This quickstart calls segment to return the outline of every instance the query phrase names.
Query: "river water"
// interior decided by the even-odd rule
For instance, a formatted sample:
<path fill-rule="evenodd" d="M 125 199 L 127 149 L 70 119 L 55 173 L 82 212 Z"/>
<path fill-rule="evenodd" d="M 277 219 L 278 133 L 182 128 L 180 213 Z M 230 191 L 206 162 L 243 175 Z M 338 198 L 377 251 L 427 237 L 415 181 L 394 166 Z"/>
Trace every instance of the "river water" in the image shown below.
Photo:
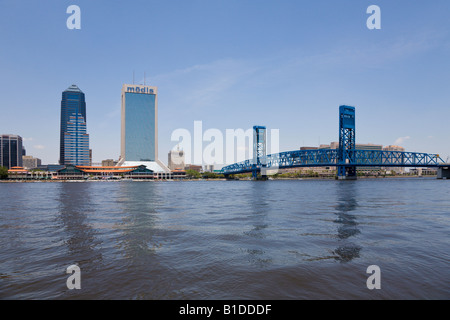
<path fill-rule="evenodd" d="M 76 182 L 54 183 L 0 183 L 0 299 L 7 299 L 256 299 L 450 299 L 450 181 L 427 178 L 405 179 L 386 178 L 351 181 L 319 180 L 255 181 Z M 66 271 L 70 265 L 79 265 L 81 289 L 69 290 L 66 283 L 69 275 Z M 379 266 L 378 280 L 382 288 L 370 290 L 367 286 L 367 268 L 372 265 Z"/>

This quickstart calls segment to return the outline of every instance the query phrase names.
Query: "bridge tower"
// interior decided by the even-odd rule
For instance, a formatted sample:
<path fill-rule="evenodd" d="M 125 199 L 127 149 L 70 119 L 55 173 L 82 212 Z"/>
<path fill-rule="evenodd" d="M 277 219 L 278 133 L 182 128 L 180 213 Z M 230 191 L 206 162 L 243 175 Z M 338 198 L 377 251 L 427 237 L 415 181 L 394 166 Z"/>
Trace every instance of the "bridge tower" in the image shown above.
<path fill-rule="evenodd" d="M 261 170 L 261 174 L 263 181 L 266 177 L 265 173 L 266 161 L 266 126 L 253 126 L 253 154 L 252 175 L 254 180 L 258 180 L 258 171 Z"/>
<path fill-rule="evenodd" d="M 350 106 L 342 105 L 339 109 L 339 138 L 338 161 L 338 179 L 353 180 L 357 178 L 356 169 L 356 165 L 345 165 L 348 164 L 354 163 L 354 152 L 356 144 L 355 141 L 355 108 Z"/>

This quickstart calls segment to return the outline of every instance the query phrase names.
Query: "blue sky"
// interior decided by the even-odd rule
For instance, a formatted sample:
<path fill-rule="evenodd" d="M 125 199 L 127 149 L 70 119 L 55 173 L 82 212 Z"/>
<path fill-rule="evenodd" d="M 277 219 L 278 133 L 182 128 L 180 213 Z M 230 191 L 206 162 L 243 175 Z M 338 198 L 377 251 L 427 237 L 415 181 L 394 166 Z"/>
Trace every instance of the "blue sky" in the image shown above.
<path fill-rule="evenodd" d="M 56 0 L 42 1 L 0 0 L 0 133 L 21 134 L 28 154 L 42 159 L 44 163 L 57 163 L 59 151 L 59 124 L 61 92 L 74 83 L 86 93 L 88 129 L 94 162 L 110 158 L 117 159 L 120 152 L 120 92 L 123 83 L 132 83 L 135 72 L 135 83 L 143 83 L 145 71 L 147 84 L 157 86 L 159 91 L 159 158 L 167 164 L 167 152 L 177 144 L 170 139 L 174 129 L 183 128 L 193 131 L 194 121 L 202 120 L 204 129 L 247 129 L 257 124 L 280 130 L 280 151 L 286 151 L 338 140 L 338 108 L 341 103 L 356 106 L 358 143 L 400 144 L 410 151 L 437 153 L 445 160 L 450 154 L 450 61 L 450 2 L 446 0 L 424 1 L 345 0 L 341 1 L 259 0 L 218 0 L 104 1 Z M 73 3 L 81 8 L 81 30 L 68 30 L 66 8 Z M 381 8 L 381 30 L 368 30 L 366 8 L 373 3 Z"/>

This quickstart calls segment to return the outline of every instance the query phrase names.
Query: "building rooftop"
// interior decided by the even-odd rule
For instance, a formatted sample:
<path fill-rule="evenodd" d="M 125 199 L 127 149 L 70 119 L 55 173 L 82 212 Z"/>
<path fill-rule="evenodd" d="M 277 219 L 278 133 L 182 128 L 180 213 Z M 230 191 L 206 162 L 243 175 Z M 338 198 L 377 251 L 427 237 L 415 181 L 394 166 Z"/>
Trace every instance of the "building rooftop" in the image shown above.
<path fill-rule="evenodd" d="M 78 86 L 74 84 L 72 85 L 64 91 L 67 92 L 78 92 L 83 93 L 78 87 Z"/>

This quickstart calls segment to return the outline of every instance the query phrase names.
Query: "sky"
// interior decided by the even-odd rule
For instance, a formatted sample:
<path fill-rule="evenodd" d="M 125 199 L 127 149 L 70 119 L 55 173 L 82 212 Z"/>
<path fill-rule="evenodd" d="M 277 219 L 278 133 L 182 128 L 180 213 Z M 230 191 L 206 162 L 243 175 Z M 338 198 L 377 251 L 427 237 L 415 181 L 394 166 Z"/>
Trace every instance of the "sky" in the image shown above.
<path fill-rule="evenodd" d="M 350 105 L 356 108 L 356 143 L 397 144 L 409 151 L 436 153 L 445 161 L 450 155 L 450 61 L 450 1 L 323 0 L 313 1 L 287 0 L 131 0 L 127 1 L 79 0 L 0 0 L 0 134 L 16 134 L 23 137 L 27 154 L 40 158 L 44 164 L 58 163 L 59 153 L 59 132 L 61 93 L 74 83 L 86 94 L 87 125 L 94 162 L 118 158 L 120 153 L 120 109 L 122 84 L 129 83 L 146 84 L 158 87 L 158 115 L 159 159 L 167 164 L 167 153 L 178 144 L 171 140 L 172 132 L 181 128 L 194 132 L 194 121 L 202 121 L 202 130 L 217 129 L 224 133 L 228 129 L 250 129 L 256 124 L 279 130 L 279 151 L 295 150 L 302 146 L 316 146 L 338 140 L 338 105 Z M 381 29 L 368 29 L 366 22 L 371 15 L 366 12 L 369 5 L 378 5 L 381 11 Z M 80 29 L 68 29 L 66 23 L 71 14 L 65 12 L 70 5 L 80 6 Z"/>

